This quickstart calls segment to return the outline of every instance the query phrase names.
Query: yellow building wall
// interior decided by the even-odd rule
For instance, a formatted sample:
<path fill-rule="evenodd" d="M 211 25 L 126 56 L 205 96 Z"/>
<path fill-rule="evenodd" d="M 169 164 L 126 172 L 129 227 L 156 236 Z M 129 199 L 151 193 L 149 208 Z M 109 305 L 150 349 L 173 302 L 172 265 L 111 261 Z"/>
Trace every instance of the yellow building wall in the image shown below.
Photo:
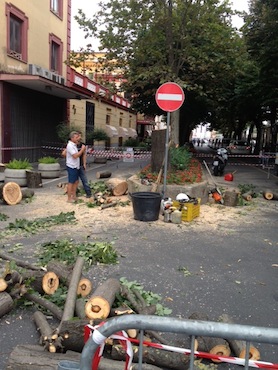
<path fill-rule="evenodd" d="M 50 0 L 15 0 L 7 1 L 8 4 L 12 4 L 25 14 L 28 19 L 28 29 L 27 33 L 28 45 L 28 60 L 27 64 L 11 57 L 7 56 L 7 32 L 6 9 L 6 0 L 0 0 L 0 14 L 1 18 L 0 27 L 0 70 L 13 73 L 24 73 L 28 72 L 28 64 L 36 64 L 46 69 L 50 69 L 50 60 L 49 53 L 50 49 L 49 44 L 49 36 L 52 32 L 57 37 L 63 41 L 62 61 L 66 60 L 67 56 L 67 24 L 68 10 L 67 12 L 68 0 L 63 0 L 63 19 L 61 19 L 50 11 Z M 62 75 L 66 77 L 66 66 L 63 62 L 62 71 Z"/>
<path fill-rule="evenodd" d="M 120 124 L 120 118 L 123 125 L 121 127 L 127 128 L 131 128 L 136 129 L 136 114 L 126 110 L 120 108 L 120 107 L 111 105 L 100 99 L 92 99 L 87 101 L 95 105 L 95 129 L 103 129 L 105 132 L 106 124 L 106 116 L 109 115 L 110 117 L 110 125 L 118 129 Z M 80 100 L 70 100 L 70 124 L 76 128 L 78 128 L 83 134 L 83 138 L 86 139 L 85 135 L 86 131 L 86 101 Z M 119 137 L 111 137 L 111 146 L 119 146 Z M 123 137 L 123 142 L 129 138 L 127 137 Z"/>

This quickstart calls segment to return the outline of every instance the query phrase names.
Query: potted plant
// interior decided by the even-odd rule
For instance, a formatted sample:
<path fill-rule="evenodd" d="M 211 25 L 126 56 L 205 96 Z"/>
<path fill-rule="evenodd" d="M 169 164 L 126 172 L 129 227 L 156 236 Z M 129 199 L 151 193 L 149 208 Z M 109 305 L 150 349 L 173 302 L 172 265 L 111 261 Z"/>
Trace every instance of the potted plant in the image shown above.
<path fill-rule="evenodd" d="M 49 156 L 45 156 L 38 159 L 39 164 L 38 165 L 38 170 L 41 174 L 41 177 L 44 178 L 55 178 L 60 176 L 61 168 L 60 164 L 57 158 Z"/>
<path fill-rule="evenodd" d="M 27 183 L 26 170 L 31 170 L 32 166 L 27 158 L 23 159 L 14 159 L 5 165 L 5 172 L 4 170 L 5 175 L 5 179 L 4 181 L 5 183 L 10 182 L 14 182 L 21 186 L 27 186 Z"/>

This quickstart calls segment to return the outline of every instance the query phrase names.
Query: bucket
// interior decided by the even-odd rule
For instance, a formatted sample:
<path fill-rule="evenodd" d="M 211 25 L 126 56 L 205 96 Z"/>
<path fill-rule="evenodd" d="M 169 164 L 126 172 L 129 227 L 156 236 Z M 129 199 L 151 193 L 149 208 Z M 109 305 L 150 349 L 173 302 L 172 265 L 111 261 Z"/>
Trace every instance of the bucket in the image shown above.
<path fill-rule="evenodd" d="M 149 222 L 147 221 L 154 221 L 158 220 L 160 211 L 161 201 L 162 197 L 160 193 L 154 192 L 136 192 L 131 194 L 130 194 L 132 199 L 134 218 L 136 220 Z"/>
<path fill-rule="evenodd" d="M 231 173 L 229 173 L 225 175 L 224 178 L 225 181 L 233 181 L 233 174 Z"/>
<path fill-rule="evenodd" d="M 65 360 L 63 360 L 58 363 L 58 370 L 80 370 L 79 363 L 71 361 Z"/>

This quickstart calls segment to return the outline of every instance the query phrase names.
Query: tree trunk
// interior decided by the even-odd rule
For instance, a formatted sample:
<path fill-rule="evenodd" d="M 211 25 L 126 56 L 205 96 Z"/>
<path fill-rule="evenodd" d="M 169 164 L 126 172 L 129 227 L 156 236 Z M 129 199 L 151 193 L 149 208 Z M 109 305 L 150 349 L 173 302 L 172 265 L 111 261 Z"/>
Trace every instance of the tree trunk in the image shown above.
<path fill-rule="evenodd" d="M 5 292 L 1 292 L 0 295 L 0 317 L 4 316 L 6 314 L 12 310 L 14 306 L 14 303 L 12 298 L 9 294 Z"/>
<path fill-rule="evenodd" d="M 30 188 L 37 188 L 42 187 L 42 180 L 41 173 L 36 171 L 26 170 L 27 183 L 27 187 Z"/>
<path fill-rule="evenodd" d="M 46 273 L 42 271 L 38 271 L 30 270 L 32 271 L 27 271 L 23 273 L 22 277 L 22 281 L 24 282 L 29 279 L 30 279 L 30 283 L 27 285 L 41 294 L 52 294 L 56 291 L 59 286 L 59 280 L 56 274 L 52 272 L 48 272 Z"/>
<path fill-rule="evenodd" d="M 64 351 L 70 350 L 78 352 L 82 352 L 84 345 L 84 330 L 85 326 L 89 324 L 91 322 L 87 319 L 82 319 L 80 320 L 71 320 L 63 321 L 60 327 L 60 335 L 63 339 L 62 343 Z"/>
<path fill-rule="evenodd" d="M 278 200 L 278 193 L 275 192 L 271 190 L 267 190 L 263 192 L 263 195 L 265 199 L 270 200 Z"/>
<path fill-rule="evenodd" d="M 149 347 L 143 346 L 143 362 L 149 364 L 164 368 L 171 369 L 180 370 L 184 370 L 189 368 L 189 356 L 186 355 Z M 112 359 L 117 360 L 125 360 L 126 356 L 126 353 L 123 348 L 119 345 L 113 345 L 112 348 L 111 355 Z M 133 360 L 134 362 L 138 362 L 138 347 L 133 347 L 133 351 L 134 355 Z"/>
<path fill-rule="evenodd" d="M 36 345 L 17 345 L 13 350 L 10 355 L 8 362 L 8 370 L 36 370 L 41 369 L 54 370 L 58 370 L 58 365 L 61 360 L 74 361 L 79 362 L 80 354 L 69 351 L 68 353 L 50 353 L 44 350 L 42 346 Z"/>
<path fill-rule="evenodd" d="M 246 344 L 244 341 L 229 339 L 227 339 L 228 343 L 230 344 L 231 348 L 236 356 L 240 358 L 245 358 L 246 350 Z M 260 360 L 260 353 L 257 348 L 256 348 L 251 344 L 250 343 L 249 358 L 250 360 L 254 360 L 255 361 Z M 226 314 L 223 314 L 219 319 L 220 322 L 231 324 L 234 324 L 233 320 Z"/>
<path fill-rule="evenodd" d="M 44 346 L 48 351 L 53 353 L 56 352 L 56 347 L 51 343 L 52 341 L 52 330 L 45 316 L 42 312 L 38 311 L 36 311 L 33 316 L 34 321 L 38 330 L 39 330 L 41 334 L 40 339 L 40 344 Z"/>
<path fill-rule="evenodd" d="M 22 198 L 24 199 L 28 198 L 32 198 L 34 195 L 35 194 L 33 190 L 27 189 L 21 189 L 22 194 Z"/>
<path fill-rule="evenodd" d="M 128 188 L 128 186 L 127 181 L 122 179 L 116 178 L 112 178 L 106 181 L 106 185 L 107 185 L 109 190 L 111 191 L 114 196 L 119 196 L 123 195 L 127 192 Z"/>
<path fill-rule="evenodd" d="M 112 176 L 110 175 L 112 175 L 110 171 L 105 171 L 103 172 L 97 172 L 96 174 L 96 178 L 99 179 L 104 178 L 108 178 Z"/>
<path fill-rule="evenodd" d="M 198 345 L 198 349 L 199 351 L 208 352 L 211 354 L 215 355 L 224 356 L 230 356 L 231 353 L 228 342 L 225 339 L 213 337 L 203 337 L 199 336 L 201 337 L 197 337 Z M 193 313 L 189 318 L 190 320 L 194 320 L 209 321 L 208 316 L 202 313 Z M 214 362 L 220 362 L 222 361 L 216 360 L 211 360 Z"/>
<path fill-rule="evenodd" d="M 35 345 L 17 345 L 13 350 L 9 358 L 8 365 L 8 370 L 39 370 L 37 369 L 58 370 L 58 365 L 62 361 L 67 361 L 68 367 L 71 366 L 70 362 L 75 362 L 79 363 L 80 359 L 80 353 L 69 351 L 65 353 L 50 353 L 44 350 L 41 346 Z M 115 361 L 104 358 L 102 358 L 98 367 L 98 370 L 122 370 L 124 367 L 124 363 L 121 361 Z M 145 370 L 159 370 L 160 368 L 151 365 L 143 364 L 142 369 Z M 131 370 L 139 370 L 138 365 L 133 365 Z"/>
<path fill-rule="evenodd" d="M 165 152 L 166 130 L 156 130 L 152 132 L 152 147 L 151 160 L 151 164 L 152 172 L 156 172 L 158 173 L 161 169 L 165 154 Z"/>
<path fill-rule="evenodd" d="M 113 303 L 115 299 L 116 294 L 120 292 L 120 283 L 117 279 L 110 278 L 97 288 L 91 297 L 86 304 L 85 309 L 86 316 L 91 319 L 96 319 L 100 318 L 104 319 L 108 317 Z"/>
<path fill-rule="evenodd" d="M 22 199 L 22 194 L 20 186 L 17 183 L 13 182 L 9 182 L 0 186 L 0 199 L 3 199 L 6 204 L 11 205 L 15 205 L 19 203 Z"/>
<path fill-rule="evenodd" d="M 241 195 L 243 199 L 247 201 L 251 201 L 252 199 L 252 193 L 250 192 L 246 192 L 248 193 L 245 193 Z"/>
<path fill-rule="evenodd" d="M 80 279 L 82 273 L 82 269 L 85 261 L 83 257 L 78 257 L 75 264 L 72 275 L 70 283 L 64 308 L 63 314 L 60 325 L 59 326 L 56 331 L 57 334 L 59 334 L 62 323 L 64 321 L 72 319 L 74 316 L 76 297 L 77 299 L 77 290 Z"/>

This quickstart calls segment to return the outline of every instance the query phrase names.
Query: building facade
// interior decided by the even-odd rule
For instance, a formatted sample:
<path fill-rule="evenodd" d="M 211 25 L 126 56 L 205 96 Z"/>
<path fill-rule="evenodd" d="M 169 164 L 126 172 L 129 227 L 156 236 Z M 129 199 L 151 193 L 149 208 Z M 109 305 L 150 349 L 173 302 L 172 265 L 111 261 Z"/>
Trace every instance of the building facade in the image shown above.
<path fill-rule="evenodd" d="M 136 115 L 132 112 L 130 104 L 125 100 L 108 92 L 99 85 L 81 75 L 66 65 L 65 61 L 70 51 L 71 9 L 71 0 L 30 0 L 26 1 L 18 0 L 5 1 L 0 0 L 0 49 L 0 161 L 6 163 L 11 159 L 27 158 L 31 161 L 36 161 L 42 154 L 42 147 L 59 141 L 56 131 L 56 126 L 62 122 L 78 124 L 86 136 L 86 131 L 96 127 L 104 127 L 110 134 L 112 144 L 117 145 L 124 139 L 120 135 L 135 132 L 127 129 L 136 128 Z M 110 130 L 109 125 L 116 128 Z M 119 129 L 125 127 L 127 131 Z"/>

